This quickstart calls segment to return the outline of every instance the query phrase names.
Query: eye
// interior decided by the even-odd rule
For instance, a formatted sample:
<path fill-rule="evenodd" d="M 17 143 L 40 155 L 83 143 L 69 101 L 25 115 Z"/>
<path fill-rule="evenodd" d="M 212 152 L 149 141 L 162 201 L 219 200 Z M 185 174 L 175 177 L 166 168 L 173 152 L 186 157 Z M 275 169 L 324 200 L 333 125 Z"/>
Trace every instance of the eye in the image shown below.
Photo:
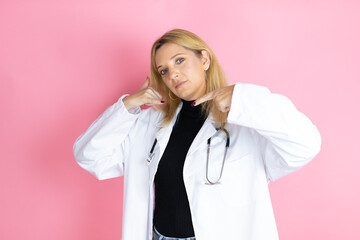
<path fill-rule="evenodd" d="M 162 72 L 166 69 L 164 69 L 160 71 L 160 75 L 164 75 L 166 73 Z"/>
<path fill-rule="evenodd" d="M 179 58 L 175 61 L 178 63 L 180 63 L 184 61 L 184 58 Z M 164 69 L 160 71 L 160 75 L 164 75 L 166 73 L 166 69 Z M 180 60 L 182 61 L 179 61 Z"/>
<path fill-rule="evenodd" d="M 179 62 L 179 63 L 183 62 L 184 58 L 180 58 L 175 61 L 178 62 L 178 60 L 183 60 Z"/>

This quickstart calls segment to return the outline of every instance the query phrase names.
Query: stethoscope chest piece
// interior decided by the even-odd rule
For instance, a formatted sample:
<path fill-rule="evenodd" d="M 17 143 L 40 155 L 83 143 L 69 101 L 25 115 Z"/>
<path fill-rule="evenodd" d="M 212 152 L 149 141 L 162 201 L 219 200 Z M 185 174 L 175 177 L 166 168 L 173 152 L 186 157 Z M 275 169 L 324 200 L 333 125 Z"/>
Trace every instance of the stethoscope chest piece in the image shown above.
<path fill-rule="evenodd" d="M 150 165 L 152 161 L 154 154 L 154 148 L 157 142 L 157 139 L 155 138 L 153 145 L 147 159 L 147 165 Z"/>
<path fill-rule="evenodd" d="M 151 165 L 150 164 L 153 158 L 154 154 L 155 153 L 150 153 L 147 159 L 147 165 Z"/>

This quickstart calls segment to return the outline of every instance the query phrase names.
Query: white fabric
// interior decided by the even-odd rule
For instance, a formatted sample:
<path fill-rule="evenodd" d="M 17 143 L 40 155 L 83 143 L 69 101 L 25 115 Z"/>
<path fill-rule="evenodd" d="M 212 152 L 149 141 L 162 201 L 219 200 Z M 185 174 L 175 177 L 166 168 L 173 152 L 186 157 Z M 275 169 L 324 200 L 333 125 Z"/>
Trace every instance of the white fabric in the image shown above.
<path fill-rule="evenodd" d="M 268 183 L 297 170 L 304 166 L 318 154 L 321 144 L 321 137 L 316 126 L 302 113 L 298 111 L 290 100 L 285 96 L 272 93 L 266 87 L 248 83 L 235 83 L 231 106 L 228 116 L 228 130 L 230 134 L 230 144 L 220 184 L 214 185 L 206 185 L 206 169 L 207 139 L 216 133 L 215 124 L 210 114 L 189 148 L 183 168 L 183 177 L 189 201 L 195 235 L 197 240 L 216 240 L 223 239 L 246 240 L 274 240 L 279 239 L 268 188 Z M 83 168 L 100 180 L 124 176 L 123 213 L 122 240 L 150 240 L 152 236 L 152 222 L 154 202 L 154 177 L 160 160 L 169 139 L 176 115 L 169 126 L 159 130 L 159 125 L 162 114 L 152 108 L 142 110 L 138 107 L 128 111 L 121 100 L 130 94 L 125 94 L 115 103 L 107 108 L 74 143 L 73 150 L 76 161 Z M 225 135 L 219 134 L 212 137 L 209 168 L 209 179 L 215 181 L 219 175 L 225 147 Z M 154 150 L 155 154 L 150 166 L 145 163 L 156 136 L 158 141 Z M 179 114 L 182 104 L 181 102 L 175 115 Z"/>

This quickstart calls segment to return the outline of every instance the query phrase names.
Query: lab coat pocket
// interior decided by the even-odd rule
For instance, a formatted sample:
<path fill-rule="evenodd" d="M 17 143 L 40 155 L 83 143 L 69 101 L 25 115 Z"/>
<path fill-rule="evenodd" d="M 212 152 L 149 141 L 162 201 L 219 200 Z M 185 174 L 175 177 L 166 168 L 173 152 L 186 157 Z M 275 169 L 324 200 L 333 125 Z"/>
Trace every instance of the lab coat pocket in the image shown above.
<path fill-rule="evenodd" d="M 237 159 L 234 159 L 226 163 L 226 160 L 224 167 L 222 177 L 220 181 L 221 189 L 221 195 L 224 203 L 234 207 L 239 207 L 251 204 L 255 201 L 254 192 L 255 187 L 253 186 L 255 183 L 256 169 L 254 155 L 250 153 Z"/>

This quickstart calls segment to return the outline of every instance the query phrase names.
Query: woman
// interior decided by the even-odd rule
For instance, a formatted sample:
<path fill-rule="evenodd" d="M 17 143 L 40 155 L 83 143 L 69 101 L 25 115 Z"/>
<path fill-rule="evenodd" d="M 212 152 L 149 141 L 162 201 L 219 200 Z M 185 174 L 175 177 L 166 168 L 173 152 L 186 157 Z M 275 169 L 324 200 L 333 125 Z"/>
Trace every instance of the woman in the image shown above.
<path fill-rule="evenodd" d="M 217 240 L 221 239 L 268 240 L 279 239 L 267 184 L 304 166 L 318 154 L 321 144 L 321 137 L 316 127 L 305 115 L 298 111 L 291 101 L 283 95 L 271 93 L 268 88 L 254 84 L 238 82 L 232 85 L 227 84 L 225 76 L 214 54 L 208 45 L 196 35 L 188 31 L 180 29 L 173 29 L 156 40 L 152 47 L 150 76 L 139 91 L 131 95 L 124 94 L 92 123 L 88 129 L 76 139 L 73 150 L 77 163 L 100 180 L 124 176 L 124 198 L 122 240 L 177 239 Z M 139 109 L 141 105 L 153 106 L 145 110 Z"/>

